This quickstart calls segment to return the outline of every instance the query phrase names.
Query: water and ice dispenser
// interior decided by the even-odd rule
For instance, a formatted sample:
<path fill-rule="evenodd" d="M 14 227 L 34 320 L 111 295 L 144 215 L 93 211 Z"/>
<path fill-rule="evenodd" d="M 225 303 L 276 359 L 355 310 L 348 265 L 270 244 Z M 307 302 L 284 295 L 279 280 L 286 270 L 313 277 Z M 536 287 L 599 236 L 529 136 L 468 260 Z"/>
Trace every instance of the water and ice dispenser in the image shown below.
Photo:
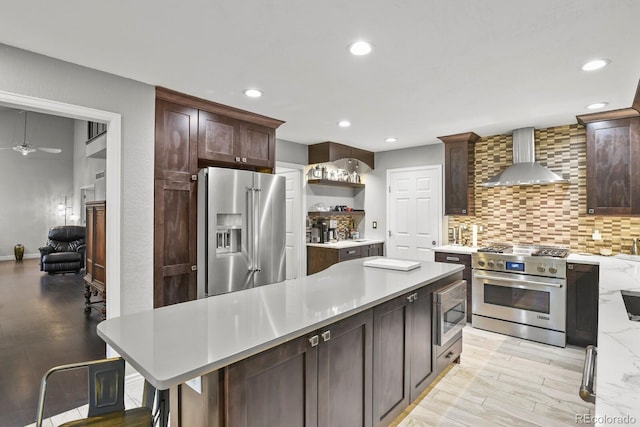
<path fill-rule="evenodd" d="M 242 252 L 242 214 L 237 213 L 222 213 L 217 214 L 216 223 L 216 254 L 227 254 Z"/>

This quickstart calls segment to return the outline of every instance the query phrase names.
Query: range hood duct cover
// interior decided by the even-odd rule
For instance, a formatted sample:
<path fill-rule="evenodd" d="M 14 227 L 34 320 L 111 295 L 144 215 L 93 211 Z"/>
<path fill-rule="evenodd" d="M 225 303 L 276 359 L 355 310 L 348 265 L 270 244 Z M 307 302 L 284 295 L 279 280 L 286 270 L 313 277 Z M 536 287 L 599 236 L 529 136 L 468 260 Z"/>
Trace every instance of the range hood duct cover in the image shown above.
<path fill-rule="evenodd" d="M 500 186 L 533 185 L 563 183 L 569 182 L 539 163 L 535 161 L 534 127 L 524 128 L 513 130 L 513 165 L 508 167 L 498 174 L 484 182 L 481 186 L 488 187 Z"/>

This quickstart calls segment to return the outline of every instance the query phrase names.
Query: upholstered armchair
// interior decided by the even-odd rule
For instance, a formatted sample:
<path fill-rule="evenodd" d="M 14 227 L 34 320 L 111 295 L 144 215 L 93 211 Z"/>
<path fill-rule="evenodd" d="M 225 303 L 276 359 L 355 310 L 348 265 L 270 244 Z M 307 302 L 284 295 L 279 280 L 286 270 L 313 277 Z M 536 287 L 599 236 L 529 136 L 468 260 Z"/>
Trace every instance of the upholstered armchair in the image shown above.
<path fill-rule="evenodd" d="M 56 226 L 49 229 L 47 245 L 39 248 L 41 255 L 40 270 L 48 272 L 49 274 L 71 272 L 78 272 L 85 267 L 86 235 L 86 228 L 83 226 Z"/>

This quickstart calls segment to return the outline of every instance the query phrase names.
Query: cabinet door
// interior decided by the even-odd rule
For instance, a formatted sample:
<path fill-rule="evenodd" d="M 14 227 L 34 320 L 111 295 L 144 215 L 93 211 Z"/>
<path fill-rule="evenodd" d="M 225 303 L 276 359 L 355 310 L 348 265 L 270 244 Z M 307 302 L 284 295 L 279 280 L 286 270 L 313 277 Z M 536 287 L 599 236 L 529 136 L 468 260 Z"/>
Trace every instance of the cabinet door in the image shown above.
<path fill-rule="evenodd" d="M 433 379 L 433 375 L 434 371 L 432 353 L 432 302 L 433 293 L 426 288 L 423 288 L 416 291 L 414 300 L 410 305 L 411 327 L 410 340 L 411 344 L 410 365 L 410 402 L 415 401 L 418 396 L 426 389 Z"/>
<path fill-rule="evenodd" d="M 185 301 L 196 298 L 196 272 L 191 268 L 196 265 L 197 211 L 196 185 L 192 178 L 197 176 L 197 123 L 198 113 L 195 109 L 157 99 L 156 104 L 155 174 L 154 195 L 154 306 L 158 307 Z"/>
<path fill-rule="evenodd" d="M 320 343 L 318 347 L 318 425 L 322 427 L 344 426 L 355 427 L 372 425 L 372 393 L 373 319 L 371 309 L 336 323 L 320 331 Z M 285 422 L 277 425 L 291 425 Z"/>
<path fill-rule="evenodd" d="M 633 118 L 587 123 L 587 213 L 599 215 L 623 215 L 640 214 L 640 170 L 636 165 L 640 164 L 640 117 Z"/>
<path fill-rule="evenodd" d="M 469 188 L 468 147 L 468 142 L 462 141 L 460 142 L 449 142 L 445 144 L 445 215 L 465 215 L 469 214 Z"/>
<path fill-rule="evenodd" d="M 339 254 L 337 249 L 324 248 L 312 246 L 307 246 L 307 276 L 323 270 L 334 264 L 339 262 Z"/>
<path fill-rule="evenodd" d="M 238 121 L 227 117 L 201 110 L 200 109 L 198 120 L 198 158 L 213 161 L 218 161 L 228 163 L 235 163 L 236 159 L 235 148 L 239 140 L 239 128 Z"/>
<path fill-rule="evenodd" d="M 403 296 L 382 304 L 374 308 L 374 352 L 373 361 L 374 365 L 373 426 L 387 426 L 410 404 L 410 386 L 408 381 L 410 373 L 410 334 L 409 302 L 407 297 Z"/>
<path fill-rule="evenodd" d="M 92 274 L 93 283 L 105 290 L 106 284 L 106 205 L 104 204 L 94 205 L 92 218 L 93 222 L 92 233 L 92 240 L 93 238 L 91 249 L 93 259 Z"/>
<path fill-rule="evenodd" d="M 318 371 L 317 347 L 312 347 L 307 337 L 301 337 L 229 366 L 226 370 L 225 382 L 227 407 L 226 422 L 227 427 L 283 426 L 300 427 L 317 425 Z"/>
<path fill-rule="evenodd" d="M 94 240 L 94 208 L 91 206 L 87 206 L 86 211 L 86 259 L 85 263 L 86 273 L 85 280 L 91 283 L 93 274 L 93 249 L 95 245 Z"/>
<path fill-rule="evenodd" d="M 583 264 L 567 263 L 567 343 L 582 346 L 591 345 L 597 345 L 598 306 L 599 288 L 599 266 L 595 265 Z"/>
<path fill-rule="evenodd" d="M 269 168 L 273 169 L 275 166 L 275 130 L 264 126 L 250 123 L 241 122 L 239 127 L 240 131 L 240 137 L 235 151 L 236 156 L 240 157 L 242 163 L 253 166 Z"/>

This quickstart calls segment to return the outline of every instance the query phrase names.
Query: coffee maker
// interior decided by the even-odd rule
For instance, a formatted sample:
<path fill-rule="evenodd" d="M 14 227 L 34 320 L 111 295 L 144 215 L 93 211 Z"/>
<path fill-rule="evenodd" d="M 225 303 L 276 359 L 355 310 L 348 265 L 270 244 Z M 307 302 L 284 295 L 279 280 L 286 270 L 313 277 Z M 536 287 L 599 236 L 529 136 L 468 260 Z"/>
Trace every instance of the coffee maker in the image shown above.
<path fill-rule="evenodd" d="M 328 221 L 328 225 L 327 232 L 328 241 L 337 241 L 338 239 L 338 226 L 337 221 L 338 220 L 332 219 Z"/>

